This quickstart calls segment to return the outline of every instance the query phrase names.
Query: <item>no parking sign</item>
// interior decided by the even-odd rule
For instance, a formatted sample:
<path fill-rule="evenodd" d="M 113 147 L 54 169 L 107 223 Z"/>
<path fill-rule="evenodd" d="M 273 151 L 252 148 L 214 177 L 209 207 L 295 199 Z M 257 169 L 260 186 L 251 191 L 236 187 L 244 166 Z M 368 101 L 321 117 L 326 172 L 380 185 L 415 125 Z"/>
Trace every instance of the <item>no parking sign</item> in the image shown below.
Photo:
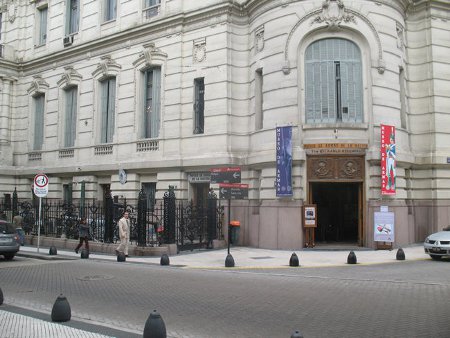
<path fill-rule="evenodd" d="M 38 197 L 43 197 L 47 196 L 48 192 L 48 177 L 44 174 L 39 174 L 35 176 L 34 181 L 34 188 L 33 186 L 34 194 Z"/>

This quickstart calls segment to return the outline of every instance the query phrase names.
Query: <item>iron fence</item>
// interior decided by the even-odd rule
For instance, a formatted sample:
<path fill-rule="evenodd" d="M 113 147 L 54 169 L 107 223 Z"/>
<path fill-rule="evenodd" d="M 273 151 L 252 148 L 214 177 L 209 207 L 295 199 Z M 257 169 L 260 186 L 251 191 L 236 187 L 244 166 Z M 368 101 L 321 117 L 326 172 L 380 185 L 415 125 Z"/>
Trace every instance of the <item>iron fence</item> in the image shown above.
<path fill-rule="evenodd" d="M 177 244 L 179 250 L 185 250 L 200 247 L 211 247 L 213 239 L 223 239 L 224 210 L 214 193 L 210 193 L 207 205 L 203 207 L 194 205 L 191 201 L 176 199 L 173 192 L 169 190 L 165 195 L 163 200 L 155 201 L 151 209 L 147 209 L 146 197 L 144 192 L 140 191 L 137 205 L 129 204 L 124 198 L 122 201 L 114 200 L 108 195 L 103 202 L 87 201 L 80 203 L 67 203 L 57 200 L 42 199 L 41 214 L 42 223 L 40 229 L 41 236 L 74 239 L 78 239 L 78 228 L 81 217 L 85 218 L 90 228 L 90 240 L 95 242 L 114 243 L 119 240 L 117 223 L 125 210 L 129 211 L 130 227 L 130 243 L 142 246 L 159 246 L 163 244 Z M 37 200 L 18 200 L 15 194 L 12 202 L 5 199 L 0 200 L 0 216 L 10 220 L 16 215 L 22 216 L 22 226 L 26 234 L 37 235 L 39 227 L 39 204 Z"/>

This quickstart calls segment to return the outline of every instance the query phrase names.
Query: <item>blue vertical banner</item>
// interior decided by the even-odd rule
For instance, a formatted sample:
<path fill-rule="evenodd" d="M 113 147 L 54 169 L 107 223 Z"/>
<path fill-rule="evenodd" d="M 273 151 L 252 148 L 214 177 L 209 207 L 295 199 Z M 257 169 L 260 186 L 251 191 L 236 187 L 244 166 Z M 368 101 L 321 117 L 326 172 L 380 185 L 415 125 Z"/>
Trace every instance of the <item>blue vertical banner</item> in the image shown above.
<path fill-rule="evenodd" d="M 276 197 L 285 197 L 293 195 L 292 184 L 292 126 L 285 126 L 283 127 L 277 127 L 276 130 Z"/>

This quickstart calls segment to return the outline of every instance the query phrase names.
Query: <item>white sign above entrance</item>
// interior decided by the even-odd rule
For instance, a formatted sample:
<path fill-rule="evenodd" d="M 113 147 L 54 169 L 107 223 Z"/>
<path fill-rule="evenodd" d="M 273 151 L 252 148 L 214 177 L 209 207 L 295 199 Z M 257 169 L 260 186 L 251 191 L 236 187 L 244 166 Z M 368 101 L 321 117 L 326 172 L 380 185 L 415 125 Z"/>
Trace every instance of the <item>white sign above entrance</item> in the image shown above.
<path fill-rule="evenodd" d="M 209 183 L 211 178 L 210 172 L 194 172 L 188 174 L 188 181 L 191 183 Z"/>
<path fill-rule="evenodd" d="M 364 155 L 368 146 L 367 144 L 343 143 L 322 143 L 318 144 L 304 144 L 305 153 L 309 155 L 334 154 L 343 154 L 360 155 Z"/>

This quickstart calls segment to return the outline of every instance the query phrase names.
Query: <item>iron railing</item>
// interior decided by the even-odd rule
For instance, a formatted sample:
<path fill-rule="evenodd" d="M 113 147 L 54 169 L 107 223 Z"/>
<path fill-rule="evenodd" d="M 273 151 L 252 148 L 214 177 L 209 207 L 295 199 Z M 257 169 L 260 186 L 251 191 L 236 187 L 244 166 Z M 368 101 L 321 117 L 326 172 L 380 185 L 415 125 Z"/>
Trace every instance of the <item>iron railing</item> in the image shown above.
<path fill-rule="evenodd" d="M 134 244 L 141 246 L 159 246 L 163 244 L 177 244 L 179 250 L 191 249 L 197 247 L 211 247 L 213 239 L 223 239 L 223 229 L 224 215 L 223 208 L 213 193 L 209 195 L 207 207 L 195 206 L 192 201 L 182 200 L 176 200 L 173 191 L 168 191 L 163 200 L 155 201 L 151 209 L 147 209 L 145 193 L 141 190 L 137 205 L 128 204 L 125 198 L 123 201 L 114 200 L 108 195 L 103 202 L 89 201 L 82 203 L 68 203 L 58 200 L 43 199 L 41 212 L 42 216 L 42 223 L 40 229 L 40 235 L 50 237 L 78 239 L 78 227 L 81 217 L 85 218 L 90 227 L 90 240 L 97 242 L 114 243 L 118 241 L 118 230 L 117 223 L 125 210 L 129 211 L 130 227 L 130 241 Z M 12 198 L 8 197 L 0 200 L 0 216 L 11 221 L 15 214 L 22 216 L 23 229 L 27 235 L 38 235 L 39 204 L 37 200 L 18 200 L 15 192 Z"/>

